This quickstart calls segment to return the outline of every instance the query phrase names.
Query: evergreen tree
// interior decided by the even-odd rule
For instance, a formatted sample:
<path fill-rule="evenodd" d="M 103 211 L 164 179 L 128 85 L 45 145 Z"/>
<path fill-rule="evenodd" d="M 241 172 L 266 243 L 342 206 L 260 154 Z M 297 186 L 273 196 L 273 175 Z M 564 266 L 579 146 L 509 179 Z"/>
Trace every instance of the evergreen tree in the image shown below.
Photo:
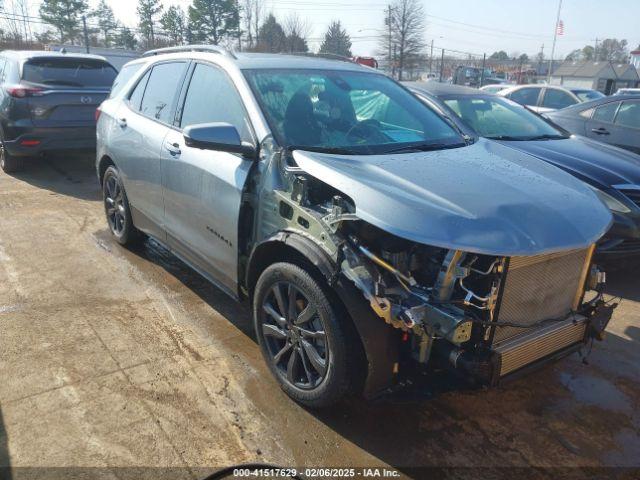
<path fill-rule="evenodd" d="M 87 11 L 88 7 L 86 0 L 43 0 L 39 9 L 40 16 L 43 21 L 53 26 L 59 33 L 60 42 L 70 41 L 77 37 L 80 29 L 80 17 Z"/>
<path fill-rule="evenodd" d="M 277 21 L 273 14 L 269 14 L 260 28 L 258 32 L 258 42 L 257 49 L 258 51 L 275 53 L 284 51 L 286 47 L 286 36 L 283 28 Z"/>
<path fill-rule="evenodd" d="M 352 44 L 349 36 L 345 29 L 343 29 L 340 21 L 333 21 L 329 26 L 325 35 L 324 40 L 318 52 L 338 55 L 346 57 L 352 57 L 351 48 Z"/>
<path fill-rule="evenodd" d="M 161 12 L 163 7 L 159 0 L 139 0 L 137 11 L 139 19 L 139 28 L 147 47 L 153 47 L 155 44 L 155 24 L 157 15 Z"/>
<path fill-rule="evenodd" d="M 212 43 L 217 46 L 224 38 L 232 37 L 237 37 L 239 33 L 239 25 L 240 21 L 238 3 L 234 0 L 193 0 L 193 4 L 189 6 L 188 13 L 190 30 L 190 34 L 194 42 Z"/>
<path fill-rule="evenodd" d="M 108 47 L 110 45 L 113 35 L 114 30 L 117 28 L 117 23 L 112 8 L 107 4 L 105 0 L 100 0 L 97 7 L 92 14 L 97 20 L 98 27 L 104 38 L 104 45 Z"/>
<path fill-rule="evenodd" d="M 121 27 L 114 39 L 116 46 L 131 50 L 135 49 L 137 45 L 137 40 L 131 30 L 127 27 Z"/>
<path fill-rule="evenodd" d="M 173 5 L 161 16 L 160 21 L 163 29 L 170 38 L 172 43 L 176 45 L 180 45 L 183 44 L 185 33 L 185 16 L 183 10 L 179 7 Z"/>

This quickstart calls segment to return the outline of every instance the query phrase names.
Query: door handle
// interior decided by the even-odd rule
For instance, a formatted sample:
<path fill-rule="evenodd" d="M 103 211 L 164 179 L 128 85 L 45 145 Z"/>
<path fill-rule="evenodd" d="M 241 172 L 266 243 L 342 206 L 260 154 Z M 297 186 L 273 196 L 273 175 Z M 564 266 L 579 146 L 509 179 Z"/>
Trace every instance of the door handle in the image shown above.
<path fill-rule="evenodd" d="M 124 118 L 118 118 L 116 121 L 119 127 L 124 128 L 127 126 L 127 119 L 123 117 Z"/>
<path fill-rule="evenodd" d="M 609 135 L 610 133 L 608 130 L 602 127 L 598 128 L 593 128 L 591 131 L 594 133 L 601 135 Z"/>
<path fill-rule="evenodd" d="M 178 143 L 165 142 L 165 147 L 169 152 L 170 154 L 175 156 L 180 154 L 181 153 L 180 146 Z"/>

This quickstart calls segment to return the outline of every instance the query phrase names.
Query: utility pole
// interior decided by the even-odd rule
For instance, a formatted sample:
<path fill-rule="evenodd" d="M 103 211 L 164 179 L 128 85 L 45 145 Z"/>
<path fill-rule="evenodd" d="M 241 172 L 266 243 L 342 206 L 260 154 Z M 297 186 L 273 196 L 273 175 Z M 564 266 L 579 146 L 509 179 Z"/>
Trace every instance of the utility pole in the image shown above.
<path fill-rule="evenodd" d="M 444 60 L 445 50 L 443 49 L 442 48 L 441 55 L 440 72 L 439 77 L 439 81 L 442 82 L 443 80 L 443 76 Z"/>
<path fill-rule="evenodd" d="M 86 50 L 86 54 L 90 52 L 89 41 L 87 26 L 86 21 L 86 17 L 84 14 L 82 17 L 83 28 L 84 40 Z"/>
<path fill-rule="evenodd" d="M 594 56 L 593 61 L 598 61 L 598 47 L 599 39 L 597 38 L 595 39 Z"/>
<path fill-rule="evenodd" d="M 484 82 L 485 71 L 486 61 L 486 53 L 484 53 L 483 56 L 482 67 L 481 74 L 480 83 L 479 87 L 482 87 Z"/>
<path fill-rule="evenodd" d="M 429 73 L 433 72 L 432 71 L 433 50 L 434 46 L 434 41 L 432 38 L 430 46 L 429 69 Z"/>
<path fill-rule="evenodd" d="M 557 38 L 559 22 L 560 22 L 560 16 L 561 12 L 562 0 L 559 0 L 556 21 L 555 25 L 553 41 L 551 55 L 549 62 L 549 66 L 547 79 L 547 83 L 550 83 L 553 64 L 553 57 L 554 57 Z"/>

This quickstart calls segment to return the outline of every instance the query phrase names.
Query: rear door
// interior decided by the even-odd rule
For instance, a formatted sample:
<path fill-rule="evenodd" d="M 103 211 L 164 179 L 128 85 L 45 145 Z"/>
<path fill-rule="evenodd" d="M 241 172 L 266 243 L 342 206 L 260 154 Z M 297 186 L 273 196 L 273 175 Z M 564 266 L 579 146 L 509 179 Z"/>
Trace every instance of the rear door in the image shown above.
<path fill-rule="evenodd" d="M 590 119 L 587 120 L 585 128 L 585 132 L 587 136 L 596 140 L 608 143 L 611 143 L 611 134 L 615 117 L 621 103 L 620 101 L 612 101 L 596 107 L 592 114 Z"/>
<path fill-rule="evenodd" d="M 636 100 L 624 100 L 617 112 L 614 122 L 614 128 L 611 129 L 610 139 L 610 143 L 632 151 L 636 153 L 640 153 L 640 99 Z"/>
<path fill-rule="evenodd" d="M 164 207 L 162 197 L 161 172 L 160 157 L 166 135 L 174 119 L 176 103 L 188 64 L 186 61 L 174 61 L 156 64 L 144 74 L 117 110 L 115 119 L 118 126 L 111 136 L 110 145 L 116 163 L 121 171 L 136 226 L 164 241 Z"/>
<path fill-rule="evenodd" d="M 21 70 L 21 83 L 41 90 L 29 98 L 29 105 L 32 121 L 36 127 L 85 127 L 95 125 L 95 110 L 107 96 L 117 72 L 107 61 L 89 58 L 59 57 L 38 57 L 32 58 L 23 63 Z"/>
<path fill-rule="evenodd" d="M 220 67 L 206 63 L 196 63 L 179 110 L 176 128 L 169 130 L 162 149 L 162 168 L 167 240 L 169 245 L 221 287 L 233 294 L 237 294 L 238 229 L 239 213 L 243 190 L 252 162 L 245 159 L 239 154 L 190 147 L 185 145 L 182 129 L 190 125 L 217 122 L 227 123 L 236 127 L 243 141 L 255 144 L 250 122 L 242 100 L 232 81 Z"/>

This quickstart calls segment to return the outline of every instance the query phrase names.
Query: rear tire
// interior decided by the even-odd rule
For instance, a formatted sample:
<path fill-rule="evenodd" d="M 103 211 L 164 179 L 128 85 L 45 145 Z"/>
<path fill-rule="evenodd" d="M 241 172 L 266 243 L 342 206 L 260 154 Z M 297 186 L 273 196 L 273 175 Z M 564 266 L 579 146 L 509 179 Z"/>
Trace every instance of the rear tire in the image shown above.
<path fill-rule="evenodd" d="M 351 392 L 357 373 L 358 364 L 354 360 L 354 341 L 346 324 L 349 319 L 342 318 L 341 310 L 332 304 L 328 288 L 302 268 L 294 264 L 281 262 L 269 266 L 261 275 L 254 290 L 253 307 L 254 326 L 263 357 L 283 390 L 295 401 L 312 408 L 326 407 L 335 403 Z"/>
<path fill-rule="evenodd" d="M 24 163 L 22 157 L 17 157 L 10 154 L 5 149 L 4 145 L 0 140 L 0 168 L 6 173 L 13 173 L 18 172 L 23 169 Z"/>
<path fill-rule="evenodd" d="M 143 237 L 141 233 L 133 224 L 131 212 L 125 190 L 116 167 L 110 165 L 105 172 L 103 179 L 103 201 L 107 220 L 111 233 L 120 244 L 125 245 L 130 245 L 140 241 Z"/>

